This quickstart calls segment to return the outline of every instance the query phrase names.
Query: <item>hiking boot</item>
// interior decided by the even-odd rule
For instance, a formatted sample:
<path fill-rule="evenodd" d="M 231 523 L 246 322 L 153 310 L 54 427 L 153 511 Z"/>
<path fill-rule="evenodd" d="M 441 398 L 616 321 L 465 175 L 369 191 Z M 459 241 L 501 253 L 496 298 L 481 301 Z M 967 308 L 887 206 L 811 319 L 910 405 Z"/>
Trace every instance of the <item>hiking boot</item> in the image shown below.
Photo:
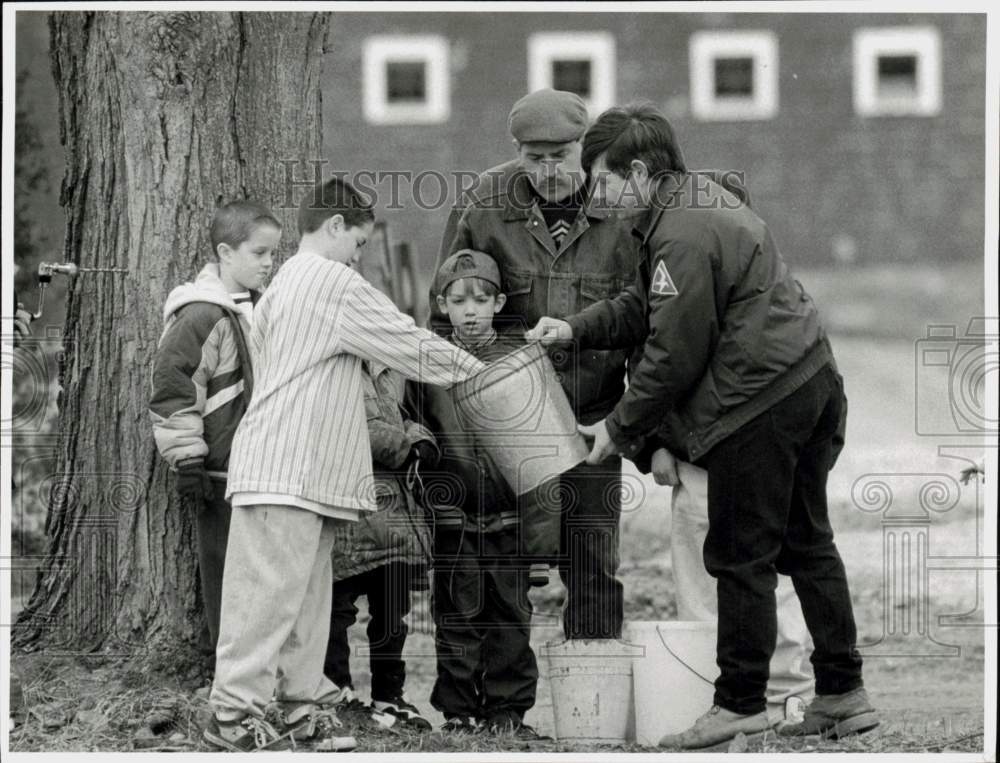
<path fill-rule="evenodd" d="M 453 734 L 457 735 L 474 734 L 478 733 L 481 729 L 481 725 L 474 717 L 468 716 L 453 716 L 446 719 L 443 725 L 439 728 L 439 732 L 443 734 Z"/>
<path fill-rule="evenodd" d="M 372 706 L 374 711 L 394 716 L 403 727 L 422 732 L 431 730 L 432 726 L 421 714 L 417 708 L 405 700 L 404 696 L 400 695 L 392 699 L 385 701 L 373 699 Z"/>
<path fill-rule="evenodd" d="M 717 705 L 713 707 L 696 720 L 693 726 L 678 734 L 664 736 L 659 742 L 659 746 L 687 750 L 715 750 L 727 748 L 730 741 L 740 734 L 744 734 L 749 742 L 759 738 L 771 727 L 766 711 L 754 714 L 744 715 L 727 710 Z"/>
<path fill-rule="evenodd" d="M 217 747 L 233 752 L 284 751 L 293 749 L 294 743 L 287 734 L 280 733 L 274 726 L 263 719 L 248 715 L 231 721 L 222 721 L 213 714 L 202 734 L 204 740 Z"/>
<path fill-rule="evenodd" d="M 862 686 L 851 691 L 835 695 L 818 695 L 805 707 L 803 721 L 780 724 L 777 730 L 779 735 L 792 737 L 818 735 L 825 739 L 837 739 L 854 734 L 864 733 L 878 726 L 880 721 L 876 712 L 870 702 L 866 691 Z"/>
<path fill-rule="evenodd" d="M 339 718 L 333 705 L 319 705 L 312 703 L 302 703 L 290 708 L 286 705 L 281 712 L 281 718 L 290 737 L 297 742 L 309 742 L 316 751 L 334 752 L 349 751 L 358 747 L 354 737 L 344 732 L 344 724 Z"/>

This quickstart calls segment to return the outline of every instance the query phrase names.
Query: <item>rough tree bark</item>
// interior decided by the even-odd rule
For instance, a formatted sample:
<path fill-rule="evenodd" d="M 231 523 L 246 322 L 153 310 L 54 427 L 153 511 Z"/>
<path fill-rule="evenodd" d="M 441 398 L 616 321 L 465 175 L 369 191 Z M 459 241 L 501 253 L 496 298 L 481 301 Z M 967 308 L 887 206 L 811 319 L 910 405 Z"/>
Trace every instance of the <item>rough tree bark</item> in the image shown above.
<path fill-rule="evenodd" d="M 147 410 L 151 361 L 162 327 L 161 306 L 170 288 L 192 277 L 206 260 L 208 224 L 218 201 L 249 197 L 269 203 L 284 217 L 283 255 L 288 253 L 295 233 L 294 209 L 278 209 L 286 198 L 284 161 L 319 159 L 321 142 L 320 71 L 329 18 L 314 13 L 64 12 L 50 18 L 52 66 L 60 98 L 60 127 L 68 164 L 60 199 L 68 214 L 64 258 L 83 267 L 125 268 L 126 274 L 83 273 L 75 279 L 69 298 L 61 376 L 59 446 L 49 490 L 48 555 L 30 602 L 19 618 L 13 633 L 15 647 L 80 653 L 98 651 L 163 661 L 177 660 L 177 646 L 192 647 L 201 632 L 192 523 L 173 495 L 171 476 L 154 448 Z"/>

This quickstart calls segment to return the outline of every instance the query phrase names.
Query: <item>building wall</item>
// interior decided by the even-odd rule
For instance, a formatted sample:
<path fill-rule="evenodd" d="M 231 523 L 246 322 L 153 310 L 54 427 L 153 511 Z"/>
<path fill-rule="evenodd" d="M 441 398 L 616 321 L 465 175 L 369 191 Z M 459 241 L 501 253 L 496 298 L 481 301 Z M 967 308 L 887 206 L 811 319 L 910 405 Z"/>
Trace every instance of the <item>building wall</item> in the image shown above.
<path fill-rule="evenodd" d="M 985 22 L 984 15 L 860 14 L 492 13 L 337 13 L 334 18 L 324 68 L 324 142 L 329 171 L 476 172 L 514 156 L 505 121 L 511 104 L 527 91 L 527 38 L 532 32 L 610 30 L 616 39 L 617 103 L 646 98 L 662 108 L 675 125 L 690 168 L 745 169 L 755 205 L 773 231 L 788 261 L 821 265 L 847 260 L 863 263 L 982 258 L 984 214 Z M 746 122 L 704 122 L 690 115 L 688 42 L 692 32 L 708 29 L 771 30 L 778 38 L 780 108 L 774 119 Z M 933 25 L 941 31 L 942 110 L 933 117 L 858 117 L 852 105 L 852 34 L 858 27 Z M 443 34 L 451 43 L 451 119 L 439 125 L 384 126 L 367 124 L 362 116 L 362 43 L 370 34 Z M 379 204 L 395 235 L 417 244 L 425 278 L 434 261 L 448 208 L 419 209 L 407 184 L 401 184 L 400 209 L 385 209 L 390 183 L 377 184 Z M 426 175 L 421 189 L 425 207 L 440 197 L 439 182 Z"/>

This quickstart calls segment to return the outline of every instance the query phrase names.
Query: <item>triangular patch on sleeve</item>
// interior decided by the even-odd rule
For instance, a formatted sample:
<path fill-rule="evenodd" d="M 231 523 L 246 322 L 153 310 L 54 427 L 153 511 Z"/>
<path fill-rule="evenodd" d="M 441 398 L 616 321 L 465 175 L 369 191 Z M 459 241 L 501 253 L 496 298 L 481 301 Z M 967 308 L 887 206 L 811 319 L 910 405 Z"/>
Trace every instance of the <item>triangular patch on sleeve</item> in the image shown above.
<path fill-rule="evenodd" d="M 677 296 L 679 292 L 662 259 L 657 264 L 654 273 L 651 286 L 651 293 L 661 296 Z"/>

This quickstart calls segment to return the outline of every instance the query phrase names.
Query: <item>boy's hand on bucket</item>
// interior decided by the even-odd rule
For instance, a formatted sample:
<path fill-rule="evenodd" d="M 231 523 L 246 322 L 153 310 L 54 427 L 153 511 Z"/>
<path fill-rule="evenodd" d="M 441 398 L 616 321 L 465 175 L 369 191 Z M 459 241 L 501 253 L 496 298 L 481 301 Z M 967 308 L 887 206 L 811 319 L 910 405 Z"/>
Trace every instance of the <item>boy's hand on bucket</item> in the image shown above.
<path fill-rule="evenodd" d="M 591 426 L 578 425 L 578 430 L 588 442 L 592 439 L 593 443 L 591 451 L 585 462 L 592 465 L 600 464 L 609 457 L 620 454 L 620 450 L 611 439 L 603 420 Z"/>
<path fill-rule="evenodd" d="M 675 486 L 679 484 L 680 480 L 677 468 L 677 461 L 673 455 L 665 448 L 660 448 L 653 453 L 651 463 L 651 470 L 656 484 L 661 485 Z"/>
<path fill-rule="evenodd" d="M 565 343 L 571 341 L 573 337 L 572 329 L 569 323 L 563 320 L 549 317 L 542 317 L 538 322 L 535 327 L 525 332 L 525 339 L 530 342 L 538 341 L 545 347 L 558 343 Z"/>

